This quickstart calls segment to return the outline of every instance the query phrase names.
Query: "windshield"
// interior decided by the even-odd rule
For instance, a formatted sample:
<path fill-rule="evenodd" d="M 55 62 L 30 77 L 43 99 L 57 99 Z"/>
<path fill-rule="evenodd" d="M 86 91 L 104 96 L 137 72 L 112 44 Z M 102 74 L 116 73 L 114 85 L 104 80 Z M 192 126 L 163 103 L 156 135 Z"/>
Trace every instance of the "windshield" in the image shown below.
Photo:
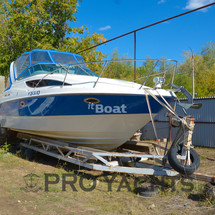
<path fill-rule="evenodd" d="M 19 76 L 22 72 L 22 71 L 28 67 L 29 65 L 29 55 L 27 54 L 20 56 L 15 62 L 14 64 L 15 68 L 16 75 Z"/>
<path fill-rule="evenodd" d="M 21 74 L 18 78 L 18 80 L 20 80 L 26 78 L 30 76 L 41 74 L 55 73 L 58 74 L 64 74 L 69 73 L 67 74 L 81 75 L 90 76 L 94 76 L 98 77 L 99 76 L 89 69 L 90 68 L 84 67 L 84 68 L 77 65 L 69 65 L 51 64 L 36 64 L 29 68 Z"/>

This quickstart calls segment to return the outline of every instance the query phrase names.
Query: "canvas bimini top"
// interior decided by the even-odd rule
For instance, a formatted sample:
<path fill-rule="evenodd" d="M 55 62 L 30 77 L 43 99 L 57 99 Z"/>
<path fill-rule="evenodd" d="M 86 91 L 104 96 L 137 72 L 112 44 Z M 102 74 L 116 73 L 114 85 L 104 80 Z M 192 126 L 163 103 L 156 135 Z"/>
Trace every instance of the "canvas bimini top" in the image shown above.
<path fill-rule="evenodd" d="M 83 57 L 80 55 L 72 53 L 52 50 L 40 49 L 35 49 L 31 51 L 23 53 L 14 63 L 14 77 L 19 80 L 31 76 L 39 74 L 44 74 L 53 72 L 56 73 L 64 73 L 68 72 L 69 74 L 82 75 L 95 76 L 99 76 L 96 74 L 87 67 L 84 63 Z"/>

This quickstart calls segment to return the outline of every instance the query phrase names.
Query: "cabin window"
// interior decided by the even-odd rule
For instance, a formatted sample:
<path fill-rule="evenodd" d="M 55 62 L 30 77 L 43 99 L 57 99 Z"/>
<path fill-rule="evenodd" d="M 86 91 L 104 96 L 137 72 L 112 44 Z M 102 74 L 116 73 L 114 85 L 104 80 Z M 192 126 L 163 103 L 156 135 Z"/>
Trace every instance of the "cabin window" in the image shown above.
<path fill-rule="evenodd" d="M 45 80 L 35 80 L 27 81 L 26 84 L 28 87 L 32 87 L 32 88 L 36 87 L 40 87 L 53 86 L 63 86 L 61 85 L 67 86 L 72 84 L 65 83 L 64 81 L 64 83 L 60 81 L 47 79 L 43 79 Z"/>

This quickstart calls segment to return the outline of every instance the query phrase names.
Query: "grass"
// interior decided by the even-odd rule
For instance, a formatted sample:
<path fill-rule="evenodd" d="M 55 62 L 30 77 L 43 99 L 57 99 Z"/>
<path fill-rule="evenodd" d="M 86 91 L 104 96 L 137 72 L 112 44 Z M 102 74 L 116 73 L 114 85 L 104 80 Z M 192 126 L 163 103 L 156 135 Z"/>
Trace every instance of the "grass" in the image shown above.
<path fill-rule="evenodd" d="M 104 174 L 98 171 L 93 176 L 91 171 L 85 170 L 78 171 L 75 167 L 55 159 L 50 159 L 46 156 L 40 158 L 35 161 L 31 162 L 13 154 L 8 153 L 4 150 L 0 150 L 0 191 L 2 195 L 0 197 L 0 214 L 6 214 L 6 212 L 10 214 L 39 214 L 44 215 L 48 214 L 52 215 L 59 214 L 67 215 L 76 214 L 156 214 L 196 214 L 196 210 L 199 209 L 199 214 L 203 214 L 212 210 L 204 207 L 210 207 L 215 203 L 204 196 L 204 183 L 202 182 L 175 180 L 168 178 L 146 176 L 142 177 L 144 183 L 152 183 L 159 186 L 159 194 L 150 198 L 145 198 L 135 194 L 135 190 L 134 183 L 137 176 L 121 174 Z M 42 188 L 35 192 L 24 191 L 25 183 L 22 177 L 32 172 L 40 177 L 38 186 Z M 77 181 L 75 185 L 77 192 L 73 191 L 69 184 L 66 185 L 66 191 L 62 191 L 62 174 L 68 174 L 75 175 Z M 59 175 L 59 183 L 55 184 L 50 184 L 48 193 L 44 191 L 45 179 L 45 174 L 55 174 Z M 94 190 L 90 192 L 83 191 L 80 186 L 80 179 L 84 177 L 82 184 L 87 188 L 91 187 L 93 177 L 99 182 Z M 112 186 L 112 191 L 108 193 L 108 185 L 104 177 L 108 177 L 109 181 L 113 177 L 115 177 Z M 118 191 L 123 178 L 126 178 L 131 189 L 130 192 L 124 182 L 122 185 L 119 193 Z M 194 208 L 192 211 L 188 208 L 181 209 L 179 206 L 187 205 Z M 71 181 L 73 177 L 69 177 L 65 179 Z M 50 177 L 50 180 L 55 180 L 55 177 Z M 156 207 L 150 207 L 153 203 Z M 205 162 L 209 161 L 206 158 Z"/>

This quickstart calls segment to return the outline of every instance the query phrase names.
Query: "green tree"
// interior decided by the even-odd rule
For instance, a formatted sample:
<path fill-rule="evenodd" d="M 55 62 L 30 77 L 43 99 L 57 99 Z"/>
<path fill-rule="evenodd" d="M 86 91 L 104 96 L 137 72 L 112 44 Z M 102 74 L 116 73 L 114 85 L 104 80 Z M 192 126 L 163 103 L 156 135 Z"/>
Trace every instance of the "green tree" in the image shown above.
<path fill-rule="evenodd" d="M 4 0 L 0 0 L 0 74 L 7 75 L 8 73 L 10 63 L 16 59 L 23 52 L 31 50 L 35 48 L 54 49 L 65 51 L 75 52 L 76 53 L 93 45 L 105 41 L 105 39 L 102 34 L 95 33 L 91 35 L 87 32 L 87 27 L 83 26 L 79 27 L 71 27 L 74 22 L 76 22 L 76 16 L 79 0 Z M 84 54 L 85 60 L 92 60 L 90 59 L 100 60 L 104 57 L 101 52 L 94 49 Z"/>
<path fill-rule="evenodd" d="M 202 50 L 200 54 L 194 54 L 193 58 L 194 62 L 195 86 L 195 93 L 197 93 L 197 96 L 200 97 L 211 96 L 215 96 L 215 43 L 210 43 L 205 44 L 207 45 L 202 48 Z M 176 84 L 184 86 L 189 92 L 192 92 L 192 56 L 191 54 L 188 50 L 185 54 L 185 62 L 180 64 L 177 74 L 176 79 Z"/>
<path fill-rule="evenodd" d="M 150 59 L 151 58 L 147 57 L 146 61 L 142 62 L 142 65 L 138 67 L 137 68 L 137 76 L 136 74 L 137 79 L 137 83 L 143 84 L 149 86 L 149 87 L 153 87 L 154 86 L 153 82 L 153 78 L 156 74 L 155 67 L 155 62 L 154 60 L 150 60 Z M 148 76 L 150 72 L 150 76 L 148 78 Z"/>
<path fill-rule="evenodd" d="M 113 53 L 110 61 L 106 67 L 104 75 L 104 77 L 110 78 L 121 79 L 129 81 L 132 81 L 134 76 L 134 68 L 132 63 L 133 63 L 132 61 L 128 60 L 130 58 L 126 56 L 123 56 L 121 59 L 119 56 L 118 51 L 116 48 Z"/>
<path fill-rule="evenodd" d="M 215 62 L 215 43 L 209 42 L 205 44 L 207 45 L 203 47 L 202 48 L 201 55 L 202 55 L 204 62 L 207 66 L 208 68 L 212 68 L 214 66 Z"/>

